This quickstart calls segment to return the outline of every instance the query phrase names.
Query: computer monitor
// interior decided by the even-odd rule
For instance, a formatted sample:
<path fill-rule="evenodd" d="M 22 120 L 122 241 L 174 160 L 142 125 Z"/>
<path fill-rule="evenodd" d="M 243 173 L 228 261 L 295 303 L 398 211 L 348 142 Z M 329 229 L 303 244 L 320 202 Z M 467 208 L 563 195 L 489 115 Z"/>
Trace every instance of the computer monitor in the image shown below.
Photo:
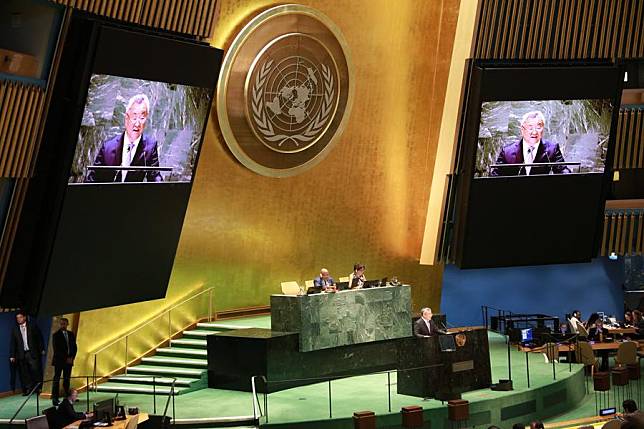
<path fill-rule="evenodd" d="M 380 280 L 368 280 L 364 282 L 362 287 L 363 289 L 376 287 L 380 286 Z"/>
<path fill-rule="evenodd" d="M 336 284 L 336 288 L 338 291 L 347 290 L 349 287 L 349 282 L 347 281 L 345 282 L 339 282 Z"/>
<path fill-rule="evenodd" d="M 533 338 L 533 332 L 531 328 L 527 328 L 529 329 L 521 329 L 521 342 L 525 343 L 532 342 Z"/>
<path fill-rule="evenodd" d="M 323 290 L 322 286 L 312 286 L 307 288 L 307 295 L 323 293 Z"/>
<path fill-rule="evenodd" d="M 94 419 L 97 421 L 105 420 L 110 422 L 112 417 L 115 413 L 115 398 L 113 397 L 95 403 L 93 408 L 94 414 Z"/>
<path fill-rule="evenodd" d="M 439 338 L 439 343 L 441 352 L 449 352 L 454 351 L 456 350 L 456 346 L 455 339 L 453 335 L 439 335 L 438 340 Z"/>

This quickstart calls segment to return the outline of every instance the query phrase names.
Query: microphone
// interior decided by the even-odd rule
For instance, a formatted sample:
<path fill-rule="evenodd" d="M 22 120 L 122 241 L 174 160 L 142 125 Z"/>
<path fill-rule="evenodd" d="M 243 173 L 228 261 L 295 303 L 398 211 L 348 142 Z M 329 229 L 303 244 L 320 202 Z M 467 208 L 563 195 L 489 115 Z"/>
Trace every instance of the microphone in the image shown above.
<path fill-rule="evenodd" d="M 547 161 L 549 164 L 550 169 L 549 174 L 554 174 L 553 167 L 551 163 L 550 159 L 548 155 L 547 150 L 544 144 L 544 153 L 546 157 Z"/>

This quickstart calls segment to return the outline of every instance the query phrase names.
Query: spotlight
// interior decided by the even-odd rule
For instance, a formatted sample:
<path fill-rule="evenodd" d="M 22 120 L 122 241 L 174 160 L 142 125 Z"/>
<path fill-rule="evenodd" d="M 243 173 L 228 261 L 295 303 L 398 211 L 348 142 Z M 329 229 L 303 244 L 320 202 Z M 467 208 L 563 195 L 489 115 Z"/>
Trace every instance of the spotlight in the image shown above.
<path fill-rule="evenodd" d="M 611 252 L 608 258 L 613 261 L 618 259 L 618 255 L 614 252 Z"/>

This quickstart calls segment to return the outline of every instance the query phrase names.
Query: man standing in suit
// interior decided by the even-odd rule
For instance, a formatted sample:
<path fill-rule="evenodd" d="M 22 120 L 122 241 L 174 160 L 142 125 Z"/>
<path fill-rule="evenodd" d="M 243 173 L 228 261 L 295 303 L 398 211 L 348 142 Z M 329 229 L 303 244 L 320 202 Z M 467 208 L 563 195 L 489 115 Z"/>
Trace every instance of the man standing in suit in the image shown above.
<path fill-rule="evenodd" d="M 145 94 L 139 94 L 131 97 L 126 107 L 125 120 L 125 132 L 104 142 L 94 160 L 94 166 L 118 166 L 127 167 L 131 166 L 150 167 L 159 167 L 159 160 L 157 146 L 157 142 L 151 137 L 143 134 L 150 110 L 149 99 Z M 145 180 L 149 182 L 159 182 L 163 180 L 159 171 L 136 171 L 104 169 L 89 169 L 84 182 L 141 182 Z"/>
<path fill-rule="evenodd" d="M 52 366 L 54 366 L 54 373 L 52 387 L 52 401 L 55 406 L 59 404 L 59 388 L 61 373 L 63 377 L 63 388 L 65 392 L 69 392 L 70 386 L 70 378 L 73 364 L 77 349 L 76 341 L 74 333 L 67 330 L 69 322 L 67 318 L 60 318 L 59 323 L 60 329 L 53 334 L 52 339 L 53 353 Z"/>
<path fill-rule="evenodd" d="M 502 148 L 496 160 L 496 164 L 536 164 L 543 163 L 566 162 L 557 143 L 553 143 L 542 139 L 545 125 L 545 116 L 539 111 L 531 111 L 522 116 L 521 129 L 522 139 Z M 494 176 L 539 175 L 550 174 L 566 174 L 571 172 L 566 166 L 559 165 L 533 166 L 513 166 L 493 168 L 490 174 Z"/>
<path fill-rule="evenodd" d="M 417 337 L 429 337 L 434 335 L 446 333 L 443 330 L 439 329 L 432 319 L 433 314 L 431 308 L 425 308 L 421 309 L 421 316 L 414 324 L 414 335 Z"/>
<path fill-rule="evenodd" d="M 37 327 L 27 322 L 26 316 L 24 312 L 18 312 L 16 315 L 17 326 L 13 328 L 10 340 L 10 361 L 17 364 L 18 366 L 24 397 L 42 381 L 42 375 L 41 358 L 44 354 L 42 335 Z"/>

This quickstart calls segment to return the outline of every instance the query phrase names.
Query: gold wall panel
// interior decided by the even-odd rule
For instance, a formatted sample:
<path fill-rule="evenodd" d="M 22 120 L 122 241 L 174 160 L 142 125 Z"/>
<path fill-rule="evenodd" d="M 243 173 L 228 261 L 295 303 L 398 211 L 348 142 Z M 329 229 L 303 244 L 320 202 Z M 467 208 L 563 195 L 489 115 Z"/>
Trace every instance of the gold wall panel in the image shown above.
<path fill-rule="evenodd" d="M 117 333 L 101 328 L 106 326 L 131 327 L 154 315 L 159 308 L 200 286 L 215 287 L 215 311 L 268 304 L 270 294 L 279 292 L 280 281 L 312 279 L 321 267 L 327 267 L 336 278 L 350 274 L 354 262 L 366 263 L 369 279 L 395 275 L 413 285 L 413 309 L 430 304 L 438 311 L 443 267 L 419 265 L 427 208 L 459 7 L 459 1 L 376 0 L 308 0 L 300 3 L 320 10 L 339 26 L 349 45 L 353 59 L 356 83 L 354 105 L 349 123 L 337 145 L 320 164 L 298 176 L 278 179 L 257 175 L 240 164 L 228 151 L 219 130 L 215 110 L 211 113 L 166 299 L 82 313 L 79 322 L 79 356 L 114 338 Z M 221 0 L 221 9 L 211 44 L 226 49 L 238 30 L 256 13 L 279 2 L 263 0 Z M 79 374 L 90 369 L 79 362 L 73 371 Z"/>

